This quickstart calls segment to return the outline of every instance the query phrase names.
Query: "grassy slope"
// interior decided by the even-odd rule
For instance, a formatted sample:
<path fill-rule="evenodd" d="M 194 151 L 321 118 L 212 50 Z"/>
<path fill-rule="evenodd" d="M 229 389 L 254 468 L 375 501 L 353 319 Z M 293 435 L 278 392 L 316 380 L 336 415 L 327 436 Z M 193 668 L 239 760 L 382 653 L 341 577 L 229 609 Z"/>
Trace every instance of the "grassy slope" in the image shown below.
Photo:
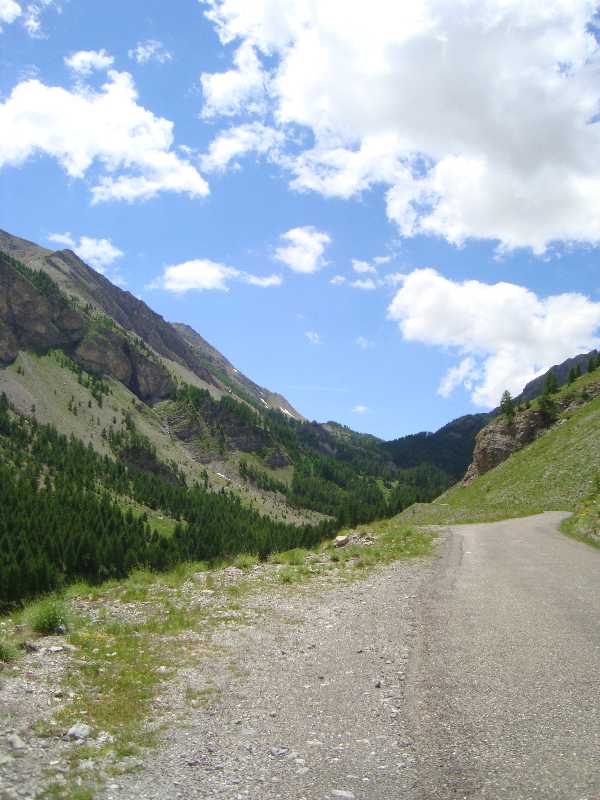
<path fill-rule="evenodd" d="M 537 513 L 549 510 L 575 510 L 584 497 L 588 495 L 600 466 L 600 397 L 570 412 L 566 412 L 555 426 L 529 446 L 515 453 L 499 466 L 475 480 L 467 487 L 456 485 L 431 504 L 416 505 L 404 512 L 402 516 L 407 521 L 425 524 L 488 521 Z M 560 394 L 582 388 L 592 382 L 592 376 L 585 376 L 573 387 L 565 390 Z"/>
<path fill-rule="evenodd" d="M 162 403 L 153 408 L 142 404 L 123 384 L 111 379 L 105 379 L 112 393 L 104 397 L 101 409 L 93 398 L 89 389 L 78 383 L 76 374 L 62 366 L 53 354 L 39 356 L 30 352 L 21 352 L 13 365 L 0 370 L 0 393 L 5 391 L 10 400 L 22 413 L 29 414 L 35 404 L 35 416 L 40 422 L 51 424 L 67 435 L 72 434 L 86 443 L 90 442 L 99 453 L 110 455 L 110 449 L 101 434 L 103 428 L 108 430 L 116 418 L 118 427 L 126 414 L 131 414 L 138 431 L 155 446 L 161 460 L 174 460 L 190 481 L 201 480 L 202 470 L 207 469 L 212 487 L 217 490 L 225 487 L 239 495 L 244 503 L 255 508 L 261 513 L 297 524 L 319 521 L 323 517 L 315 512 L 289 508 L 278 496 L 257 489 L 250 484 L 244 484 L 237 476 L 237 469 L 241 453 L 228 454 L 228 458 L 207 464 L 199 464 L 183 444 L 168 436 L 163 424 L 164 409 L 169 403 Z M 207 386 L 181 366 L 172 373 L 202 388 Z M 148 512 L 152 522 L 161 532 L 170 533 L 175 525 L 172 521 L 164 522 Z M 70 398 L 74 398 L 77 411 L 76 415 L 69 411 Z M 235 477 L 232 481 L 223 480 L 217 473 L 224 472 Z M 169 369 L 175 365 L 163 359 Z M 214 389 L 216 399 L 221 395 Z M 87 405 L 91 399 L 92 409 Z M 291 472 L 286 476 L 291 480 Z"/>

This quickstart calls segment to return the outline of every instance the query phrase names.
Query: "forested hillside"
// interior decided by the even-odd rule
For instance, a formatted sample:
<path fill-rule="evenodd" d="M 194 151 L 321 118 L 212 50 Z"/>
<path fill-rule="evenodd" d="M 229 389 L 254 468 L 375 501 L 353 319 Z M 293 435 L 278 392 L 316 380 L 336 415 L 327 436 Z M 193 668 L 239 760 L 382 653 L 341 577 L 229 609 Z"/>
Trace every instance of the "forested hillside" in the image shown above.
<path fill-rule="evenodd" d="M 260 388 L 246 379 L 232 379 L 232 367 L 214 351 L 210 358 L 201 357 L 199 341 L 188 330 L 182 351 L 161 318 L 144 338 L 138 333 L 154 319 L 151 312 L 133 304 L 135 324 L 124 325 L 97 305 L 98 293 L 92 297 L 87 271 L 80 273 L 86 281 L 70 294 L 64 274 L 59 284 L 50 270 L 26 265 L 10 254 L 0 253 L 0 602 L 6 605 L 82 578 L 92 582 L 122 576 L 139 565 L 161 570 L 188 559 L 207 560 L 248 552 L 264 557 L 274 550 L 314 544 L 344 525 L 353 525 L 394 514 L 416 501 L 429 501 L 450 485 L 446 472 L 426 462 L 399 469 L 378 440 L 342 428 L 303 420 L 280 395 L 269 393 L 267 403 Z M 77 262 L 63 254 L 60 262 L 74 269 Z"/>

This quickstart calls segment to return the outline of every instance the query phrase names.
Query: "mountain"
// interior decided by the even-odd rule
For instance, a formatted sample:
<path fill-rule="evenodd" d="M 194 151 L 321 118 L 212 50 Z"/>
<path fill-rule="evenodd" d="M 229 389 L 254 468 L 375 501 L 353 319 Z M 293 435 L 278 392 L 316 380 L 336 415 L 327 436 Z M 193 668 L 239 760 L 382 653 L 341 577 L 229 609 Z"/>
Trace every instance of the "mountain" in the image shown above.
<path fill-rule="evenodd" d="M 0 251 L 6 253 L 32 269 L 44 271 L 67 296 L 76 298 L 83 306 L 105 315 L 127 332 L 137 335 L 158 355 L 192 372 L 206 387 L 213 387 L 220 392 L 232 393 L 259 406 L 279 408 L 297 419 L 302 419 L 301 415 L 291 406 L 285 398 L 259 386 L 247 378 L 213 347 L 188 326 L 169 323 L 130 293 L 114 285 L 105 277 L 84 263 L 76 254 L 69 250 L 51 251 L 0 230 Z"/>

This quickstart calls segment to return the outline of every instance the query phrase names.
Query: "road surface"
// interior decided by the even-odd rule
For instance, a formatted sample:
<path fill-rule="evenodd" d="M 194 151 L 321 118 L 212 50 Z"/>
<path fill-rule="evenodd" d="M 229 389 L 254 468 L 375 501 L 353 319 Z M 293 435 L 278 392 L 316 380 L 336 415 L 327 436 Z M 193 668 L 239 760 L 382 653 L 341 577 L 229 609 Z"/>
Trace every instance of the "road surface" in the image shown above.
<path fill-rule="evenodd" d="M 529 518 L 450 528 L 437 575 L 418 608 L 421 636 L 412 671 L 414 693 L 409 696 L 418 749 L 417 796 L 421 800 L 475 798 L 522 800 L 600 800 L 600 551 L 558 533 L 557 527 L 565 515 L 549 513 Z"/>

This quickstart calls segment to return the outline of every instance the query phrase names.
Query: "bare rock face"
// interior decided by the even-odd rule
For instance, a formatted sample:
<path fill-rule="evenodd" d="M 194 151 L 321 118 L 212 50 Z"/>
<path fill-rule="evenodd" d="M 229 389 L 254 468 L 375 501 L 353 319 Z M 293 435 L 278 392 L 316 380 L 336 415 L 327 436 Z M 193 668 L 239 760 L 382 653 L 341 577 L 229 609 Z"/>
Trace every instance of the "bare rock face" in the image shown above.
<path fill-rule="evenodd" d="M 463 480 L 463 484 L 467 485 L 477 477 L 489 471 L 505 460 L 512 453 L 535 440 L 549 425 L 548 419 L 537 410 L 528 409 L 517 414 L 513 422 L 509 424 L 503 416 L 497 418 L 481 430 L 476 437 L 473 459 Z"/>
<path fill-rule="evenodd" d="M 111 376 L 125 385 L 144 402 L 151 403 L 170 397 L 174 392 L 175 388 L 167 370 L 134 348 L 125 337 L 111 330 L 102 330 L 87 335 L 79 344 L 73 354 L 74 360 L 88 371 Z"/>
<path fill-rule="evenodd" d="M 15 359 L 19 349 L 31 349 L 44 352 L 50 349 L 71 346 L 82 339 L 86 328 L 85 318 L 69 305 L 61 295 L 45 295 L 38 291 L 26 278 L 0 260 L 0 364 L 10 364 Z"/>
<path fill-rule="evenodd" d="M 73 308 L 60 291 L 44 293 L 8 263 L 0 259 L 0 365 L 9 365 L 15 360 L 20 350 L 33 350 L 44 353 L 57 347 L 70 354 L 79 365 L 90 372 L 110 376 L 123 383 L 143 401 L 151 403 L 173 395 L 175 388 L 167 370 L 130 344 L 125 336 L 112 329 L 91 330 L 90 321 L 81 313 Z"/>

